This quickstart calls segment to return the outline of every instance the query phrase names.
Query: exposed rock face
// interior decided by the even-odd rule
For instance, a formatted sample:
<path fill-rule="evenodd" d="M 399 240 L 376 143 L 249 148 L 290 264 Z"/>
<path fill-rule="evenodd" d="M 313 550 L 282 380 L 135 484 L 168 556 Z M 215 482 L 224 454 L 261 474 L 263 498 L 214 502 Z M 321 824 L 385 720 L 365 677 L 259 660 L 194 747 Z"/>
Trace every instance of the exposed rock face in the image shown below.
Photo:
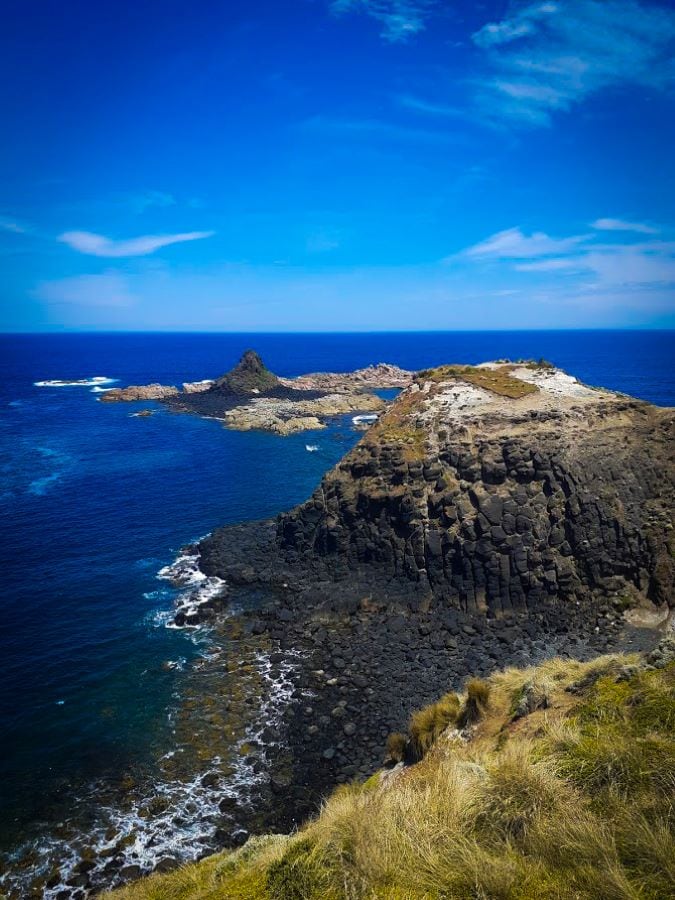
<path fill-rule="evenodd" d="M 204 379 L 196 382 L 184 382 L 182 386 L 183 388 L 183 392 L 188 394 L 193 393 L 201 393 L 211 388 L 214 382 L 212 379 Z"/>
<path fill-rule="evenodd" d="M 350 454 L 328 475 L 309 501 L 279 519 L 277 541 L 286 558 L 301 566 L 321 561 L 335 577 L 367 569 L 374 575 L 411 581 L 443 603 L 466 612 L 494 616 L 535 609 L 540 604 L 563 604 L 572 609 L 576 602 L 608 595 L 643 596 L 656 603 L 673 602 L 673 510 L 675 411 L 584 386 L 558 370 L 494 365 L 467 369 L 448 367 L 420 374 Z"/>
<path fill-rule="evenodd" d="M 419 374 L 359 443 L 323 480 L 309 501 L 274 520 L 221 528 L 199 544 L 201 570 L 225 580 L 227 593 L 198 611 L 212 622 L 226 604 L 240 633 L 271 641 L 270 665 L 292 662 L 294 687 L 278 727 L 283 749 L 271 757 L 270 792 L 257 804 L 274 830 L 284 830 L 312 811 L 327 785 L 366 776 L 383 756 L 386 735 L 406 727 L 411 711 L 437 698 L 440 690 L 458 689 L 469 672 L 483 676 L 506 665 L 529 665 L 555 655 L 583 658 L 618 649 L 652 649 L 659 638 L 651 628 L 635 628 L 623 617 L 626 604 L 672 602 L 673 437 L 675 411 L 588 387 L 549 367 L 492 364 L 479 367 L 446 367 Z M 522 713 L 546 706 L 547 697 L 533 688 L 523 691 Z M 662 665 L 664 657 L 655 654 L 652 665 Z"/>
<path fill-rule="evenodd" d="M 285 385 L 299 389 L 334 391 L 342 391 L 384 388 L 405 388 L 412 382 L 413 373 L 397 366 L 385 363 L 381 363 L 347 373 L 335 373 L 327 372 L 306 374 L 290 379 L 280 379 Z"/>
<path fill-rule="evenodd" d="M 163 400 L 177 395 L 179 392 L 176 387 L 156 383 L 142 386 L 134 385 L 123 388 L 117 388 L 111 389 L 101 394 L 100 398 L 101 402 L 131 402 L 147 400 Z"/>

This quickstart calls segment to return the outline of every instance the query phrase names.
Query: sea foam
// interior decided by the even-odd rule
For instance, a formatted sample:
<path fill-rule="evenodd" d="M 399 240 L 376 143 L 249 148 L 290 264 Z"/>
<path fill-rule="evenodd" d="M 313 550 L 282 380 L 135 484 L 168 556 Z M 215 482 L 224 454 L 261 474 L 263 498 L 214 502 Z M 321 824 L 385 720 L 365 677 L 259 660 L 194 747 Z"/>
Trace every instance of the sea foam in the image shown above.
<path fill-rule="evenodd" d="M 83 387 L 96 387 L 105 384 L 111 384 L 119 379 L 102 376 L 95 376 L 90 378 L 68 380 L 54 379 L 34 382 L 34 386 L 39 387 L 70 387 L 74 386 Z"/>
<path fill-rule="evenodd" d="M 190 547 L 179 554 L 173 563 L 160 569 L 157 575 L 159 579 L 169 581 L 174 587 L 182 589 L 175 602 L 175 613 L 182 613 L 187 617 L 193 615 L 201 606 L 220 594 L 225 586 L 225 581 L 217 576 L 206 576 L 199 567 L 200 555 L 196 547 Z M 168 628 L 196 627 L 190 624 L 179 626 L 173 620 L 165 624 Z"/>

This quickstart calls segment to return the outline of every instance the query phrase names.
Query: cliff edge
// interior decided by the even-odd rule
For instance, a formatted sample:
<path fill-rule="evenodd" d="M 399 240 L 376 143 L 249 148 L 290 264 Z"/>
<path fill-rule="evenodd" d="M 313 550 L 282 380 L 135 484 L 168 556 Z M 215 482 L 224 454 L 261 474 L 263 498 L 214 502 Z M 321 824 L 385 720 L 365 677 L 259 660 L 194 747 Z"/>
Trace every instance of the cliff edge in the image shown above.
<path fill-rule="evenodd" d="M 546 364 L 491 363 L 480 366 L 445 366 L 420 372 L 353 450 L 326 476 L 308 501 L 279 518 L 275 541 L 280 554 L 292 568 L 320 569 L 334 581 L 367 571 L 374 580 L 408 582 L 412 593 L 470 613 L 497 617 L 510 612 L 528 612 L 546 603 L 573 607 L 592 598 L 622 597 L 628 606 L 644 599 L 658 605 L 673 603 L 673 502 L 675 466 L 675 411 L 587 385 Z"/>

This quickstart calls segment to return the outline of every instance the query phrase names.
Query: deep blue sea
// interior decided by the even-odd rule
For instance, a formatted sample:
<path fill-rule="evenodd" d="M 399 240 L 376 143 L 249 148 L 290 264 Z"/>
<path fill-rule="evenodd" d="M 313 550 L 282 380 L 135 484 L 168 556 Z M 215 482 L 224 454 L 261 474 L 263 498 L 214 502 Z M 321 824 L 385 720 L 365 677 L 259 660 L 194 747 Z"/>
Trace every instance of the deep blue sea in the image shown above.
<path fill-rule="evenodd" d="M 154 404 L 104 404 L 90 387 L 35 387 L 35 381 L 109 376 L 120 386 L 153 382 L 173 384 L 220 375 L 236 363 L 244 348 L 254 347 L 272 370 L 285 377 L 316 370 L 343 371 L 382 361 L 414 369 L 446 362 L 475 363 L 494 358 L 545 357 L 591 384 L 611 387 L 662 405 L 675 405 L 674 332 L 527 332 L 250 335 L 232 334 L 77 334 L 0 336 L 0 545 L 3 561 L 0 716 L 2 731 L 0 766 L 0 846 L 8 847 L 31 832 L 37 822 L 67 808 L 73 785 L 133 766 L 171 743 L 166 711 L 180 685 L 180 672 L 166 662 L 190 659 L 198 650 L 188 634 L 164 627 L 175 594 L 155 574 L 174 559 L 180 547 L 224 523 L 271 516 L 306 498 L 321 477 L 359 437 L 346 418 L 325 431 L 288 437 L 226 431 L 218 422 L 169 413 Z M 130 416 L 144 405 L 158 410 L 150 419 Z M 320 445 L 317 453 L 305 452 L 306 443 Z"/>

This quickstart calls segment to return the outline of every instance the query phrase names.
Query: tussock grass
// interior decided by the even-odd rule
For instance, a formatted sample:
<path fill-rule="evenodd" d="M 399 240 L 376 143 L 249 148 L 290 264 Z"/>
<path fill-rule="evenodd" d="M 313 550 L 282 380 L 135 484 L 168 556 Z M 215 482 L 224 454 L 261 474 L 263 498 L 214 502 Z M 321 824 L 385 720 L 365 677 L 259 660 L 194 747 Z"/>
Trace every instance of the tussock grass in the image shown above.
<path fill-rule="evenodd" d="M 114 895 L 115 900 L 262 900 L 428 900 L 659 900 L 672 896 L 675 879 L 675 752 L 673 738 L 675 663 L 659 671 L 646 668 L 636 656 L 612 656 L 585 663 L 557 660 L 526 670 L 508 669 L 484 681 L 469 682 L 464 699 L 450 693 L 413 717 L 416 738 L 426 748 L 421 761 L 370 784 L 341 787 L 327 800 L 317 818 L 291 838 L 277 838 L 137 884 Z M 549 704 L 513 720 L 512 706 L 527 684 L 546 693 Z M 450 731 L 470 703 L 480 710 L 480 718 L 459 737 Z"/>
<path fill-rule="evenodd" d="M 405 759 L 408 743 L 408 736 L 402 733 L 396 732 L 389 735 L 386 742 L 386 756 L 395 762 L 399 762 Z"/>
<path fill-rule="evenodd" d="M 511 375 L 514 365 L 505 365 L 494 368 L 487 368 L 464 365 L 444 365 L 433 369 L 423 370 L 419 372 L 417 377 L 421 380 L 440 382 L 454 379 L 463 381 L 509 399 L 516 399 L 539 392 L 538 386 L 521 380 Z"/>
<path fill-rule="evenodd" d="M 460 698 L 454 693 L 447 693 L 438 701 L 414 713 L 411 718 L 409 728 L 410 737 L 416 753 L 421 757 L 428 751 L 448 727 L 456 722 L 460 713 Z"/>
<path fill-rule="evenodd" d="M 477 723 L 485 714 L 488 708 L 490 693 L 490 686 L 488 682 L 482 679 L 476 678 L 472 678 L 467 682 L 466 689 L 466 698 L 462 709 L 458 719 L 458 724 L 463 727 Z"/>

